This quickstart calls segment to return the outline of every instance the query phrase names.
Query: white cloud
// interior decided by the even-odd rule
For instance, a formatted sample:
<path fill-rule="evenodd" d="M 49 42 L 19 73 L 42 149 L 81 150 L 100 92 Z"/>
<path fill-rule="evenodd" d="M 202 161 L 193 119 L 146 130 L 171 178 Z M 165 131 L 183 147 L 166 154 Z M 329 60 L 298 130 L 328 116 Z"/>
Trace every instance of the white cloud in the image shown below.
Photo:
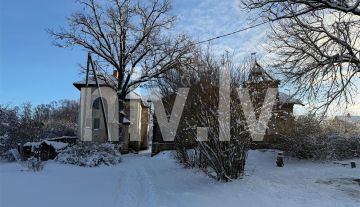
<path fill-rule="evenodd" d="M 179 18 L 176 28 L 177 32 L 188 32 L 195 40 L 200 41 L 235 31 L 249 26 L 248 15 L 239 9 L 239 6 L 236 0 L 225 0 L 221 1 L 215 0 L 205 0 L 201 1 L 195 0 L 174 0 L 173 2 L 174 12 Z M 265 41 L 266 32 L 268 28 L 264 26 L 248 30 L 229 36 L 211 41 L 211 44 L 218 54 L 222 54 L 226 51 L 234 53 L 239 60 L 234 61 L 240 61 L 245 56 L 250 55 L 250 53 L 255 52 L 261 53 L 263 50 L 262 46 Z"/>
<path fill-rule="evenodd" d="M 237 0 L 201 0 L 173 0 L 173 11 L 174 15 L 178 16 L 178 21 L 176 25 L 176 32 L 186 32 L 194 38 L 195 40 L 200 41 L 235 31 L 249 26 L 248 14 L 241 11 Z M 265 63 L 269 62 L 273 59 L 273 54 L 267 54 L 264 49 L 266 42 L 266 35 L 270 28 L 267 24 L 263 26 L 244 31 L 240 33 L 212 41 L 210 44 L 216 54 L 222 54 L 227 51 L 234 55 L 234 61 L 241 62 L 244 57 L 248 56 L 253 52 L 257 52 L 257 56 Z M 346 107 L 334 107 L 330 110 L 336 111 L 336 115 L 346 113 L 360 114 L 360 98 L 359 96 L 353 105 Z M 296 107 L 301 109 L 296 111 L 303 113 L 308 108 L 304 107 Z M 360 89 L 359 78 L 356 83 Z M 204 46 L 208 46 L 205 42 Z"/>

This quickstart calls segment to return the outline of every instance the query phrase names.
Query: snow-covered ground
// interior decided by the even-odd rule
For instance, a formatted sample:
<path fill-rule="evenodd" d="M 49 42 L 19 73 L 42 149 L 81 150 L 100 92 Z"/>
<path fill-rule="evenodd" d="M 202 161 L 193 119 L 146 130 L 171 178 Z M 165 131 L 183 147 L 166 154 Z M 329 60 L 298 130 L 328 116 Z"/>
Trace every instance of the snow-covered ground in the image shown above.
<path fill-rule="evenodd" d="M 123 157 L 123 162 L 117 166 L 111 167 L 86 168 L 60 164 L 53 161 L 48 162 L 42 172 L 24 172 L 16 163 L 0 163 L 0 207 L 17 207 L 22 206 L 33 207 L 77 207 L 81 206 L 92 207 L 124 207 L 139 206 L 152 207 L 187 206 L 242 206 L 246 207 L 261 206 L 291 207 L 296 206 L 317 206 L 335 207 L 348 206 L 360 206 L 360 160 L 356 160 L 357 168 L 351 169 L 349 165 L 334 164 L 333 162 L 326 162 L 303 161 L 286 158 L 284 168 L 275 167 L 275 151 L 262 152 L 258 151 L 250 151 L 247 165 L 246 176 L 242 179 L 228 183 L 219 183 L 205 176 L 202 172 L 191 169 L 184 169 L 173 160 L 169 152 L 152 157 L 145 154 L 139 155 L 128 155 Z"/>

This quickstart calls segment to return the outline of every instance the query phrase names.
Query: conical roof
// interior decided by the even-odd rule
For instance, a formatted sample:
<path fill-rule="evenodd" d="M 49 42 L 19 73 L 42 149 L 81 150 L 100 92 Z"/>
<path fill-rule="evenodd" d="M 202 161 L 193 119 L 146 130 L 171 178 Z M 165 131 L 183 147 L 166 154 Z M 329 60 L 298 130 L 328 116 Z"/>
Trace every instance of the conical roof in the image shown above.
<path fill-rule="evenodd" d="M 256 60 L 255 60 L 253 65 L 250 71 L 248 79 L 249 82 L 257 82 L 264 81 L 275 80 L 272 76 L 265 71 Z"/>

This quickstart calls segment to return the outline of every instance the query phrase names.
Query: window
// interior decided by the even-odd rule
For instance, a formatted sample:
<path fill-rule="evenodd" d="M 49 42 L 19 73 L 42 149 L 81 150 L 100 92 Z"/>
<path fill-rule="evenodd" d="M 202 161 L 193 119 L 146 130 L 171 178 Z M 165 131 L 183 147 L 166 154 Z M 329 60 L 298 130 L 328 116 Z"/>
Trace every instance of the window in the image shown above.
<path fill-rule="evenodd" d="M 93 103 L 93 109 L 100 109 L 100 97 L 96 99 L 95 100 Z"/>
<path fill-rule="evenodd" d="M 94 124 L 93 129 L 99 129 L 100 127 L 100 119 L 98 118 L 94 118 L 93 126 Z"/>

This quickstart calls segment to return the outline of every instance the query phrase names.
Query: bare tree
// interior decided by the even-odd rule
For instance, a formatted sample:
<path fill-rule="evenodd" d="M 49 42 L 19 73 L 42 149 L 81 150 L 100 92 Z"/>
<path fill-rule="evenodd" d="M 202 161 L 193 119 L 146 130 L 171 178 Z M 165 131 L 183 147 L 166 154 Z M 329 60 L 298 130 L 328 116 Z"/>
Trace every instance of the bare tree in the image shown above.
<path fill-rule="evenodd" d="M 163 79 L 152 85 L 160 89 L 161 95 L 165 97 L 169 95 L 174 94 L 179 88 L 184 87 L 190 87 L 202 81 L 207 80 L 212 82 L 211 85 L 216 85 L 219 77 L 219 71 L 221 64 L 225 64 L 225 62 L 232 62 L 232 55 L 226 53 L 219 57 L 216 56 L 211 46 L 206 46 L 208 47 L 204 49 L 198 48 L 194 49 L 189 60 L 184 64 L 174 70 L 164 73 Z M 245 81 L 246 73 L 249 66 L 248 59 L 245 59 L 241 65 L 237 65 L 232 68 L 231 72 L 231 76 L 232 86 L 235 88 L 239 87 L 241 83 Z"/>
<path fill-rule="evenodd" d="M 295 16 L 300 16 L 312 12 L 316 11 L 329 10 L 329 9 L 334 10 L 341 12 L 347 13 L 351 13 L 355 15 L 360 15 L 360 0 L 240 0 L 242 7 L 246 9 L 258 11 L 261 16 L 268 20 L 274 21 L 287 18 L 292 18 Z M 296 11 L 292 9 L 296 7 Z"/>
<path fill-rule="evenodd" d="M 360 18 L 354 20 L 352 15 L 327 13 L 329 14 L 312 12 L 306 17 L 296 17 L 290 20 L 282 21 L 272 29 L 271 39 L 275 41 L 271 44 L 270 51 L 277 53 L 280 57 L 276 64 L 280 68 L 286 79 L 289 83 L 297 87 L 297 91 L 301 96 L 305 96 L 310 100 L 314 100 L 320 102 L 314 109 L 325 109 L 326 112 L 331 103 L 348 103 L 352 101 L 352 96 L 356 94 L 357 88 L 355 84 L 356 76 L 360 67 L 360 61 L 359 57 L 360 47 L 359 35 L 360 31 Z M 307 17 L 311 15 L 310 19 Z"/>
<path fill-rule="evenodd" d="M 111 87 L 117 91 L 119 102 L 119 112 L 124 108 L 124 100 L 128 92 L 134 89 L 143 83 L 156 79 L 161 78 L 162 74 L 182 64 L 187 55 L 191 50 L 192 45 L 185 35 L 171 37 L 170 30 L 175 20 L 174 16 L 169 15 L 171 6 L 168 0 L 153 0 L 149 1 L 129 0 L 109 0 L 105 1 L 87 0 L 80 0 L 79 3 L 84 7 L 83 11 L 72 14 L 69 18 L 69 24 L 68 28 L 61 28 L 57 31 L 49 30 L 49 32 L 54 39 L 57 46 L 62 47 L 68 47 L 79 46 L 91 52 L 95 57 L 97 69 L 102 74 L 98 77 L 101 78 Z M 117 81 L 110 77 L 113 69 L 117 71 L 118 75 Z M 119 123 L 122 123 L 124 113 L 120 113 Z"/>
<path fill-rule="evenodd" d="M 217 180 L 226 181 L 239 178 L 243 175 L 248 150 L 250 142 L 250 134 L 246 128 L 245 119 L 242 113 L 240 100 L 235 89 L 239 87 L 244 79 L 244 72 L 245 68 L 239 67 L 234 64 L 230 55 L 226 54 L 220 57 L 215 56 L 212 52 L 210 48 L 205 51 L 197 51 L 193 53 L 192 62 L 185 67 L 182 67 L 167 73 L 165 78 L 156 85 L 162 90 L 163 100 L 166 112 L 170 114 L 173 107 L 175 96 L 175 92 L 181 87 L 189 87 L 190 89 L 178 129 L 175 138 L 176 158 L 183 164 L 188 167 L 192 167 L 196 166 L 203 170 L 209 175 Z M 219 72 L 224 65 L 228 65 L 231 70 L 231 114 L 229 114 L 231 134 L 228 141 L 219 141 L 219 135 L 224 129 L 218 121 L 219 114 L 218 110 L 219 104 Z M 208 141 L 203 142 L 196 139 L 197 135 L 197 127 L 208 127 Z M 192 147 L 194 150 L 187 150 Z"/>
<path fill-rule="evenodd" d="M 275 58 L 274 67 L 285 77 L 285 82 L 295 88 L 298 95 L 306 98 L 311 101 L 316 101 L 315 111 L 320 110 L 325 114 L 331 104 L 351 103 L 353 97 L 357 92 L 357 87 L 355 81 L 360 71 L 360 42 L 359 38 L 360 28 L 360 0 L 345 0 L 341 1 L 329 0 L 312 0 L 308 1 L 300 0 L 261 0 L 242 0 L 243 5 L 248 9 L 258 11 L 265 21 L 276 21 L 271 25 L 272 31 L 270 37 L 269 51 L 275 54 Z"/>

